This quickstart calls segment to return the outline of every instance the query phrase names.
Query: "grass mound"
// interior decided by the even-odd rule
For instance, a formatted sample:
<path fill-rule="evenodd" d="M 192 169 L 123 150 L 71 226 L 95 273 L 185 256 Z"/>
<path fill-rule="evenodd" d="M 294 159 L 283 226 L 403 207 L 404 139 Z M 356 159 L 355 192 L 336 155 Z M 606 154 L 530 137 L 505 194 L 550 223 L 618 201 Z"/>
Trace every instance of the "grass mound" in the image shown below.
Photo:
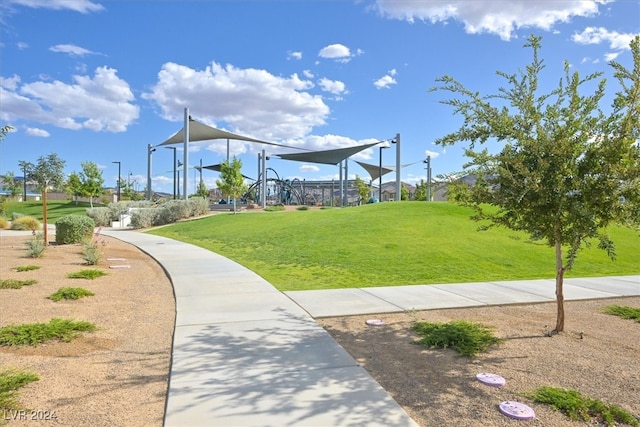
<path fill-rule="evenodd" d="M 27 280 L 5 279 L 1 280 L 0 281 L 0 289 L 19 289 L 24 286 L 29 286 L 34 284 L 38 282 L 37 281 L 33 279 Z"/>
<path fill-rule="evenodd" d="M 502 340 L 494 336 L 490 327 L 478 323 L 465 321 L 453 321 L 446 323 L 442 323 L 418 322 L 413 326 L 413 330 L 422 337 L 414 343 L 431 348 L 453 348 L 462 356 L 471 357 L 479 353 L 487 350 L 491 345 L 500 343 Z"/>
<path fill-rule="evenodd" d="M 40 266 L 36 265 L 27 265 L 23 266 L 19 266 L 14 269 L 18 272 L 22 272 L 36 270 L 40 269 Z"/>
<path fill-rule="evenodd" d="M 0 328 L 0 346 L 18 346 L 27 345 L 34 346 L 38 344 L 57 339 L 64 342 L 69 342 L 80 335 L 80 332 L 91 332 L 96 330 L 96 326 L 92 323 L 84 321 L 76 321 L 65 319 L 54 318 L 48 323 L 39 323 L 15 325 L 11 325 Z"/>
<path fill-rule="evenodd" d="M 83 288 L 64 287 L 66 288 L 61 288 L 53 294 L 46 298 L 56 302 L 63 300 L 76 300 L 86 296 L 92 296 L 96 295 L 92 292 Z"/>
<path fill-rule="evenodd" d="M 640 426 L 640 423 L 634 416 L 618 406 L 607 404 L 599 400 L 586 397 L 576 390 L 556 388 L 553 387 L 543 386 L 526 395 L 539 403 L 544 403 L 563 413 L 573 420 L 592 422 L 593 421 L 611 426 L 622 424 L 634 426 Z"/>
<path fill-rule="evenodd" d="M 18 401 L 18 390 L 31 382 L 38 381 L 39 377 L 34 373 L 15 370 L 7 370 L 0 372 L 0 410 L 5 411 L 22 409 Z"/>
<path fill-rule="evenodd" d="M 87 279 L 92 280 L 102 276 L 106 275 L 107 273 L 101 270 L 93 269 L 87 269 L 74 272 L 70 273 L 66 276 L 69 278 L 76 278 Z"/>
<path fill-rule="evenodd" d="M 627 306 L 612 305 L 605 308 L 605 313 L 618 316 L 627 319 L 631 319 L 637 321 L 635 322 L 640 322 L 640 308 L 636 308 Z"/>

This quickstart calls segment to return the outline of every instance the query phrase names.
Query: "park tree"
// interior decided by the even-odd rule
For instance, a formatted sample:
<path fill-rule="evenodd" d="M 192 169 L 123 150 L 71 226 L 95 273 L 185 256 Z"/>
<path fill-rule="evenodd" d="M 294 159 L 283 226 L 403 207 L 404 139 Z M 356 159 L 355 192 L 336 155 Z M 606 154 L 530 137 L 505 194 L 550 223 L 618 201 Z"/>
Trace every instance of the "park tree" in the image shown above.
<path fill-rule="evenodd" d="M 39 157 L 37 164 L 27 163 L 25 168 L 27 175 L 37 183 L 38 189 L 41 193 L 42 198 L 43 220 L 43 236 L 45 244 L 48 244 L 47 227 L 47 194 L 50 188 L 60 188 L 64 182 L 64 175 L 63 170 L 66 162 L 58 157 L 56 153 L 52 153 L 47 156 L 43 156 Z"/>
<path fill-rule="evenodd" d="M 82 185 L 79 174 L 75 172 L 72 172 L 67 179 L 65 187 L 65 192 L 72 197 L 74 201 L 78 204 L 78 197 L 83 197 L 83 192 Z"/>
<path fill-rule="evenodd" d="M 93 209 L 93 198 L 99 198 L 103 193 L 104 181 L 102 172 L 94 162 L 89 161 L 87 162 L 81 162 L 82 171 L 79 175 L 80 181 L 81 183 L 82 195 L 90 198 L 90 205 Z"/>
<path fill-rule="evenodd" d="M 356 188 L 360 199 L 360 201 L 368 199 L 370 194 L 370 188 L 363 179 L 362 179 L 357 175 L 356 174 L 355 183 Z"/>
<path fill-rule="evenodd" d="M 532 49 L 532 63 L 516 74 L 496 73 L 506 80 L 506 87 L 499 88 L 497 94 L 483 95 L 468 89 L 450 76 L 438 78 L 439 85 L 431 90 L 450 92 L 452 97 L 441 102 L 452 107 L 455 114 L 461 115 L 465 121 L 459 129 L 438 139 L 437 144 L 446 145 L 467 141 L 466 155 L 471 159 L 465 168 L 477 178 L 473 184 L 456 189 L 456 200 L 475 209 L 475 220 L 488 220 L 486 228 L 496 225 L 525 232 L 534 240 L 542 241 L 555 249 L 555 288 L 557 308 L 556 332 L 563 332 L 565 322 L 563 287 L 564 274 L 574 265 L 579 251 L 596 239 L 599 248 L 605 250 L 611 259 L 615 259 L 615 246 L 607 232 L 607 227 L 614 224 L 625 224 L 640 229 L 640 150 L 638 143 L 640 136 L 640 37 L 635 37 L 630 44 L 634 65 L 630 70 L 616 62 L 610 63 L 619 87 L 607 112 L 602 104 L 607 84 L 601 72 L 582 77 L 565 62 L 563 79 L 549 93 L 541 93 L 540 77 L 545 65 L 538 55 L 541 48 L 541 38 L 532 35 L 524 46 Z M 490 150 L 486 149 L 489 144 L 497 144 Z M 477 144 L 484 145 L 483 149 L 476 149 Z"/>
<path fill-rule="evenodd" d="M 17 195 L 21 193 L 22 189 L 21 183 L 16 181 L 14 172 L 8 172 L 5 174 L 0 176 L 0 181 L 4 190 L 8 191 L 11 198 L 16 199 Z"/>
<path fill-rule="evenodd" d="M 423 178 L 416 186 L 416 190 L 414 196 L 414 201 L 426 201 L 427 197 L 427 185 Z"/>
<path fill-rule="evenodd" d="M 204 198 L 207 199 L 209 194 L 208 190 L 203 180 L 201 179 L 200 178 L 199 184 L 196 191 L 196 195 Z"/>
<path fill-rule="evenodd" d="M 409 195 L 410 197 L 409 191 L 406 187 L 404 183 L 401 183 L 401 200 L 405 201 L 409 200 Z"/>
<path fill-rule="evenodd" d="M 237 198 L 245 192 L 246 192 L 248 188 L 244 181 L 244 177 L 241 172 L 242 166 L 242 162 L 234 156 L 230 163 L 230 161 L 226 160 L 221 164 L 220 177 L 216 182 L 217 187 L 225 194 L 229 196 L 233 199 L 234 203 L 233 212 L 236 213 Z"/>

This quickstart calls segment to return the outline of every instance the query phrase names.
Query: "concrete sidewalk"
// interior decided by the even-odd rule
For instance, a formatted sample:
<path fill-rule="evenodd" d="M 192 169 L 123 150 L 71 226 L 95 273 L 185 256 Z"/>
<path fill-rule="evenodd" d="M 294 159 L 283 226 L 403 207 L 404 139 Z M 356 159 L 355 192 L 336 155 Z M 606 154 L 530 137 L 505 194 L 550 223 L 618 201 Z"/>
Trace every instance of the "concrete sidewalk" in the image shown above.
<path fill-rule="evenodd" d="M 135 245 L 158 261 L 165 269 L 173 284 L 176 301 L 176 319 L 169 386 L 165 415 L 165 426 L 324 426 L 373 426 L 396 427 L 417 425 L 375 380 L 302 308 L 259 276 L 234 262 L 214 253 L 190 244 L 138 232 L 104 228 L 101 233 Z"/>

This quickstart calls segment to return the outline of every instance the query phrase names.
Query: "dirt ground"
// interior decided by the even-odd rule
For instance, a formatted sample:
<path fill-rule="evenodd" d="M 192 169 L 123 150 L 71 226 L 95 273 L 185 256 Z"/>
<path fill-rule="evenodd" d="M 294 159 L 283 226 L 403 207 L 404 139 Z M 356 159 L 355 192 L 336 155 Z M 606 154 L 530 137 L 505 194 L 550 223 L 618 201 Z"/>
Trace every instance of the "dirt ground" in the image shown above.
<path fill-rule="evenodd" d="M 602 307 L 612 304 L 640 307 L 640 297 L 611 300 L 572 302 L 566 303 L 567 325 L 565 334 L 548 337 L 544 334 L 555 322 L 555 304 L 540 304 L 426 311 L 319 319 L 319 323 L 390 393 L 421 426 L 581 426 L 594 424 L 572 421 L 544 406 L 532 403 L 521 394 L 541 385 L 574 388 L 588 396 L 621 406 L 640 416 L 640 324 L 602 313 Z M 108 237 L 100 237 L 103 256 L 99 266 L 84 266 L 79 245 L 49 246 L 41 259 L 27 258 L 24 244 L 30 237 L 0 237 L 0 278 L 37 279 L 36 284 L 15 290 L 0 290 L 3 307 L 0 317 L 0 325 L 49 321 L 53 316 L 94 322 L 99 329 L 69 343 L 50 343 L 36 347 L 0 348 L 0 369 L 17 368 L 34 371 L 41 379 L 22 389 L 21 402 L 42 420 L 8 421 L 9 425 L 129 426 L 162 426 L 167 387 L 175 309 L 171 284 L 159 265 L 135 247 Z M 461 358 L 452 350 L 428 350 L 413 344 L 411 325 L 417 320 L 446 321 L 464 319 L 493 326 L 504 343 L 473 359 Z M 502 415 L 496 406 L 502 401 L 519 401 L 534 408 L 537 418 L 532 421 L 514 421 Z M 97 295 L 74 301 L 54 302 L 45 298 L 61 287 L 84 287 Z M 493 372 L 507 379 L 503 388 L 488 387 L 476 380 L 476 373 Z M 86 268 L 102 269 L 109 274 L 94 280 L 68 279 L 66 274 Z M 40 266 L 40 270 L 17 272 L 16 267 L 31 264 Z M 366 326 L 365 321 L 373 318 L 383 320 L 384 326 Z M 54 412 L 57 418 L 52 420 L 41 419 Z"/>

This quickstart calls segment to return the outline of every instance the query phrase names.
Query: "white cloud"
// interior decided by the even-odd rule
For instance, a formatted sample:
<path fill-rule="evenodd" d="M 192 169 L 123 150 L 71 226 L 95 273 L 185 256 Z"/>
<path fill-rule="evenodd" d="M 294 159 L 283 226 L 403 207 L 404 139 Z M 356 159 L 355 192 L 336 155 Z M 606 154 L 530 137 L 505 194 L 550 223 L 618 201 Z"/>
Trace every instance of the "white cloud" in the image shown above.
<path fill-rule="evenodd" d="M 299 169 L 302 173 L 303 172 L 315 173 L 320 171 L 320 168 L 317 166 L 308 164 L 304 164 L 299 167 Z"/>
<path fill-rule="evenodd" d="M 365 52 L 360 49 L 356 49 L 356 53 L 352 54 L 349 48 L 341 44 L 333 44 L 327 46 L 323 48 L 319 51 L 318 56 L 322 58 L 335 60 L 339 62 L 343 62 L 345 63 L 350 61 L 352 57 L 363 54 Z"/>
<path fill-rule="evenodd" d="M 85 14 L 87 13 L 105 10 L 103 6 L 98 3 L 95 3 L 89 0 L 8 0 L 8 4 L 20 5 L 33 8 L 42 8 L 56 10 L 71 10 Z"/>
<path fill-rule="evenodd" d="M 610 49 L 617 50 L 626 50 L 630 49 L 630 42 L 637 34 L 626 33 L 626 34 L 619 33 L 615 31 L 608 31 L 607 29 L 600 27 L 588 27 L 580 33 L 575 33 L 572 37 L 573 41 L 580 44 L 596 44 L 607 43 Z"/>
<path fill-rule="evenodd" d="M 408 1 L 386 0 L 375 0 L 373 8 L 382 15 L 390 18 L 412 22 L 417 20 L 434 23 L 440 22 L 445 23 L 451 20 L 462 22 L 467 33 L 474 34 L 488 33 L 497 35 L 504 40 L 510 40 L 517 29 L 528 27 L 538 28 L 548 31 L 552 30 L 555 24 L 568 22 L 575 17 L 586 17 L 596 15 L 599 11 L 600 6 L 613 0 L 569 0 L 559 1 L 537 0 L 514 0 L 506 1 L 484 0 L 418 0 Z"/>
<path fill-rule="evenodd" d="M 425 158 L 430 156 L 432 160 L 438 157 L 441 153 L 429 150 L 425 150 Z"/>
<path fill-rule="evenodd" d="M 295 51 L 293 52 L 289 52 L 287 56 L 287 59 L 294 59 L 298 60 L 302 59 L 303 54 L 301 53 L 303 52 Z"/>
<path fill-rule="evenodd" d="M 27 128 L 25 131 L 26 134 L 30 136 L 43 137 L 49 137 L 50 135 L 51 134 L 47 131 L 42 129 L 36 128 Z"/>
<path fill-rule="evenodd" d="M 59 53 L 63 53 L 68 54 L 72 56 L 83 56 L 91 54 L 95 54 L 95 53 L 87 49 L 71 44 L 59 44 L 49 48 L 50 51 Z"/>
<path fill-rule="evenodd" d="M 17 44 L 16 42 L 16 46 L 19 50 L 23 50 L 28 48 L 30 46 L 25 42 L 18 42 Z"/>
<path fill-rule="evenodd" d="M 397 75 L 397 73 L 396 69 L 392 69 L 384 76 L 380 78 L 374 82 L 374 86 L 379 89 L 388 88 L 392 85 L 398 84 L 397 83 L 397 82 L 393 76 Z"/>
<path fill-rule="evenodd" d="M 309 133 L 313 127 L 323 125 L 329 113 L 329 109 L 320 96 L 311 94 L 306 91 L 314 86 L 311 81 L 302 79 L 296 74 L 287 77 L 275 76 L 265 70 L 255 69 L 242 69 L 229 65 L 223 66 L 214 62 L 203 70 L 196 70 L 189 67 L 173 63 L 165 63 L 158 74 L 158 79 L 150 93 L 143 94 L 143 98 L 151 100 L 157 103 L 166 119 L 180 122 L 185 107 L 189 107 L 193 117 L 211 123 L 223 122 L 230 127 L 232 131 L 266 140 L 301 137 Z"/>
<path fill-rule="evenodd" d="M 71 84 L 56 80 L 52 82 L 40 81 L 22 84 L 18 76 L 1 80 L 0 96 L 4 102 L 0 116 L 1 120 L 12 121 L 23 120 L 52 125 L 68 129 L 88 129 L 96 131 L 123 132 L 139 115 L 139 107 L 131 103 L 135 99 L 128 84 L 117 76 L 117 70 L 106 67 L 98 67 L 93 76 L 77 75 L 73 77 L 75 83 Z"/>
<path fill-rule="evenodd" d="M 605 54 L 605 60 L 608 62 L 613 61 L 619 56 L 621 52 L 611 52 Z"/>
<path fill-rule="evenodd" d="M 314 76 L 314 75 L 310 70 L 305 69 L 302 73 L 303 73 L 304 77 L 308 79 L 312 79 Z"/>
<path fill-rule="evenodd" d="M 328 78 L 321 78 L 318 82 L 319 86 L 321 87 L 323 91 L 338 95 L 341 94 L 346 94 L 346 87 L 344 83 L 340 81 L 327 79 Z"/>

